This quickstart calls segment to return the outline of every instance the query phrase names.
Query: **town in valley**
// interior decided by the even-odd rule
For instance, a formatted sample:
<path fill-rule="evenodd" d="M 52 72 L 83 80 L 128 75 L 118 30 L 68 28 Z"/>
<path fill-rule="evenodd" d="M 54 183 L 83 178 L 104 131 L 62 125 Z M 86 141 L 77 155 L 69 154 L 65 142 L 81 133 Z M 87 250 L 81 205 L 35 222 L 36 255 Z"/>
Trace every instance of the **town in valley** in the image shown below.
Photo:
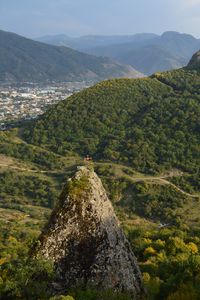
<path fill-rule="evenodd" d="M 73 94 L 79 91 L 92 85 L 94 83 L 82 81 L 84 82 L 77 82 L 55 83 L 44 85 L 29 83 L 21 85 L 0 85 L 0 130 L 4 130 L 8 128 L 12 127 L 19 123 L 23 121 L 27 121 L 36 118 L 47 110 L 49 106 L 53 105 L 69 97 Z"/>

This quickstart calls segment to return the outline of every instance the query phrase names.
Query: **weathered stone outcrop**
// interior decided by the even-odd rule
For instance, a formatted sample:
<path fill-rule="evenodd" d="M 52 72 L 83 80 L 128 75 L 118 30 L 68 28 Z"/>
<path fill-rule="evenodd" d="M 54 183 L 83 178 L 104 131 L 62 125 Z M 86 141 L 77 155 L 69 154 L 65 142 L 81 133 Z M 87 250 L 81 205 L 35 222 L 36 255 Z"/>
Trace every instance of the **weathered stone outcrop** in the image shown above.
<path fill-rule="evenodd" d="M 142 281 L 140 271 L 138 267 L 136 259 L 126 238 L 120 227 L 111 203 L 108 198 L 104 189 L 101 181 L 95 172 L 86 167 L 78 167 L 78 171 L 72 179 L 68 181 L 61 194 L 59 203 L 53 212 L 49 222 L 40 237 L 37 249 L 37 255 L 42 255 L 44 258 L 53 260 L 56 266 L 58 277 L 58 282 L 54 284 L 54 288 L 60 288 L 65 291 L 75 286 L 93 287 L 103 289 L 112 289 L 116 291 L 124 291 L 132 293 L 134 295 L 140 295 L 142 291 Z"/>
<path fill-rule="evenodd" d="M 194 54 L 189 62 L 187 67 L 191 69 L 196 69 L 200 70 L 200 51 L 198 51 L 198 52 Z"/>

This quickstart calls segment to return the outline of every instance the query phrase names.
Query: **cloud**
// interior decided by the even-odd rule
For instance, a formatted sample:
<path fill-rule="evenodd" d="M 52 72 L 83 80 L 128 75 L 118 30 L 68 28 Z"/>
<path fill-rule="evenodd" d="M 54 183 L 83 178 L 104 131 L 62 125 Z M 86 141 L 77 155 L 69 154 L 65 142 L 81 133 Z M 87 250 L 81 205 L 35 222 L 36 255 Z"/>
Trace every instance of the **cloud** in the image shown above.
<path fill-rule="evenodd" d="M 192 8 L 196 6 L 200 6 L 200 0 L 181 0 L 180 3 L 180 5 L 183 5 L 183 8 Z"/>

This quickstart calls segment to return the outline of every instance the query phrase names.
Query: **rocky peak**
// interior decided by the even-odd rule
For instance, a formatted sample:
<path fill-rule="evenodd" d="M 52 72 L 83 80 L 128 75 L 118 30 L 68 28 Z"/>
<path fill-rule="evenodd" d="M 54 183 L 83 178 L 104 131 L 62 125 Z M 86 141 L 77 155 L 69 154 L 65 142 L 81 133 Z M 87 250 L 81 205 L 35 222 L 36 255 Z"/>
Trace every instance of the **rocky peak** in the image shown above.
<path fill-rule="evenodd" d="M 199 51 L 193 55 L 190 61 L 191 62 L 189 62 L 187 67 L 191 69 L 200 69 L 200 51 Z"/>
<path fill-rule="evenodd" d="M 119 226 L 119 223 L 100 179 L 95 172 L 88 167 L 79 167 L 74 177 L 67 182 L 62 192 L 58 205 L 54 210 L 48 224 L 41 234 L 38 245 L 37 254 L 47 259 L 53 260 L 56 266 L 58 282 L 53 284 L 54 289 L 59 289 L 66 292 L 70 288 L 79 286 L 86 287 L 93 287 L 103 289 L 112 289 L 115 291 L 125 291 L 137 295 L 142 293 L 142 280 L 140 271 L 135 257 L 132 251 L 128 241 Z"/>

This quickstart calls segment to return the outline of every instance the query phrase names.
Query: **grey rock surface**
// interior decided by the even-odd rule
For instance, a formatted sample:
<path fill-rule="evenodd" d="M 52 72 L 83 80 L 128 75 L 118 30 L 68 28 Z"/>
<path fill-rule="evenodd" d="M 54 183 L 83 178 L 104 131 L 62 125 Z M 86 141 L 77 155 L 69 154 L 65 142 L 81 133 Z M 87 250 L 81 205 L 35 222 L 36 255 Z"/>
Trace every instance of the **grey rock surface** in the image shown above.
<path fill-rule="evenodd" d="M 193 55 L 188 65 L 188 68 L 200 69 L 200 51 L 199 51 Z"/>
<path fill-rule="evenodd" d="M 119 225 L 119 223 L 100 179 L 95 172 L 88 167 L 78 167 L 78 170 L 73 178 L 69 180 L 64 188 L 59 201 L 50 218 L 49 222 L 43 231 L 40 237 L 36 253 L 44 258 L 53 260 L 56 266 L 58 277 L 57 283 L 54 283 L 54 288 L 61 289 L 66 291 L 70 288 L 79 286 L 86 287 L 93 287 L 103 289 L 111 289 L 118 291 L 130 292 L 134 295 L 140 295 L 143 291 L 141 274 L 135 257 L 129 243 Z"/>

